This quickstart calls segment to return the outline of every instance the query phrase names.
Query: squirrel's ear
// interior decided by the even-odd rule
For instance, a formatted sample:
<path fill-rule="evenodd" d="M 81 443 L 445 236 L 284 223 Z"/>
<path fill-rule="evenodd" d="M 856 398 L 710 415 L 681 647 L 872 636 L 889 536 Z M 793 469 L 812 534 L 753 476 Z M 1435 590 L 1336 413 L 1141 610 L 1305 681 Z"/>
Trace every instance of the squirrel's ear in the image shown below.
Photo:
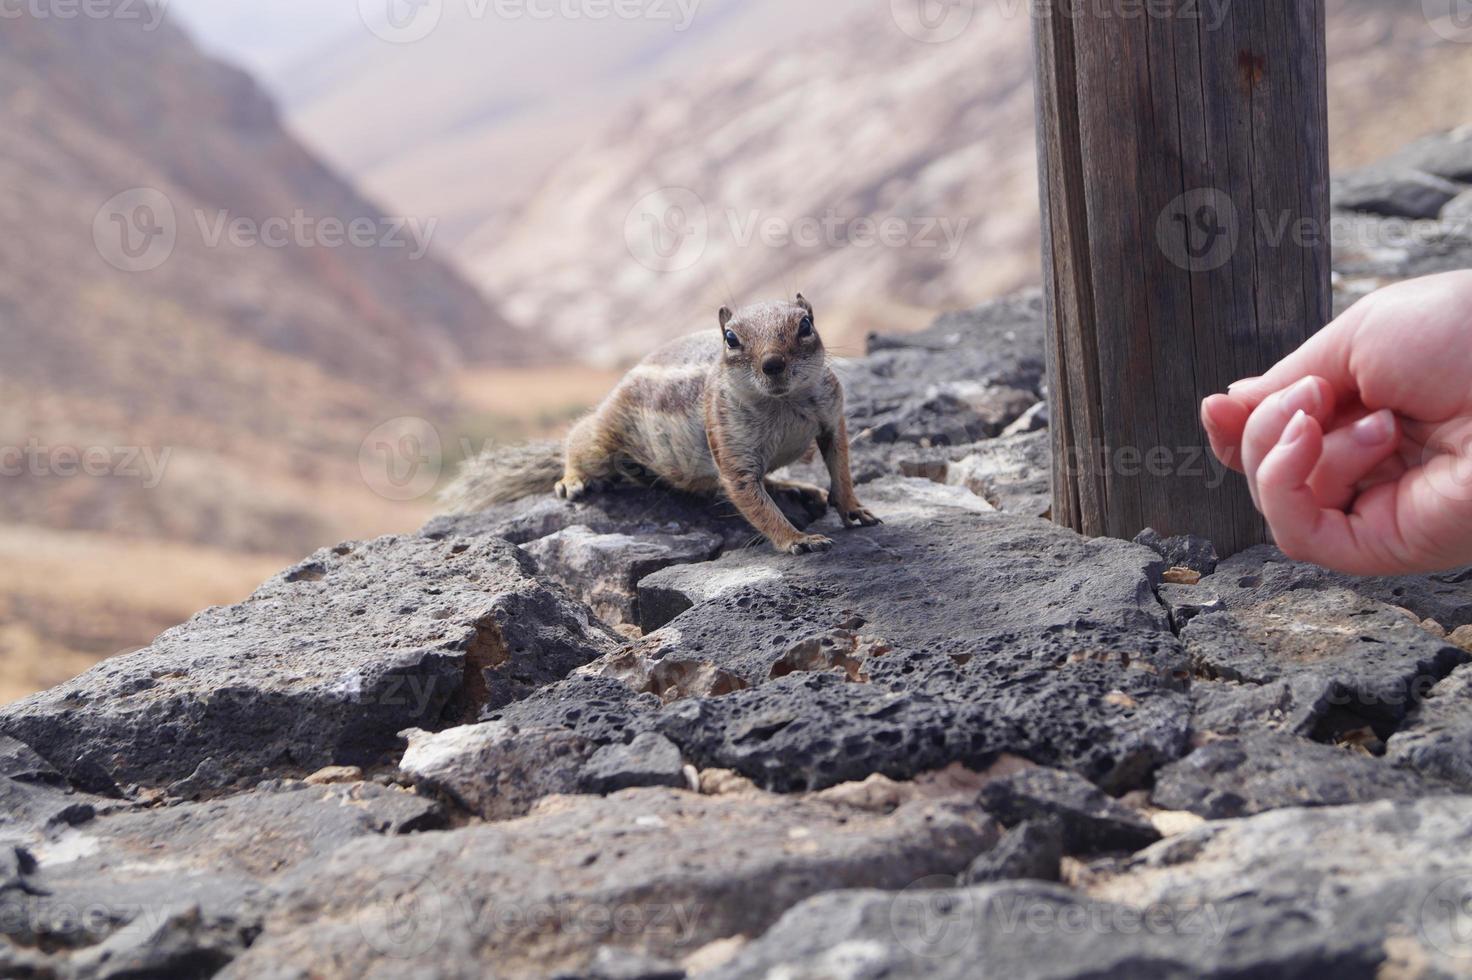
<path fill-rule="evenodd" d="M 814 316 L 814 311 L 810 302 L 799 292 L 796 297 L 796 305 L 806 311 L 810 316 Z"/>
<path fill-rule="evenodd" d="M 724 306 L 720 308 L 718 315 L 720 326 L 723 331 L 734 317 L 733 312 L 727 307 Z"/>

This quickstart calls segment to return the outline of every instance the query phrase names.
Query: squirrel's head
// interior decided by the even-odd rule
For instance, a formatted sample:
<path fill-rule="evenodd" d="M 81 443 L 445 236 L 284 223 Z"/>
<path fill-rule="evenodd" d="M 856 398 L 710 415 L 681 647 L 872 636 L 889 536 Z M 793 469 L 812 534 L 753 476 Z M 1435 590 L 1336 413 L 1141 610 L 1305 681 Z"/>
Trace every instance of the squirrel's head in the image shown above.
<path fill-rule="evenodd" d="M 794 302 L 766 303 L 745 307 L 734 313 L 724 306 L 718 313 L 723 346 L 723 370 L 729 381 L 751 394 L 769 397 L 786 397 L 818 385 L 825 375 L 826 357 L 823 343 L 817 332 L 812 305 L 799 293 Z"/>

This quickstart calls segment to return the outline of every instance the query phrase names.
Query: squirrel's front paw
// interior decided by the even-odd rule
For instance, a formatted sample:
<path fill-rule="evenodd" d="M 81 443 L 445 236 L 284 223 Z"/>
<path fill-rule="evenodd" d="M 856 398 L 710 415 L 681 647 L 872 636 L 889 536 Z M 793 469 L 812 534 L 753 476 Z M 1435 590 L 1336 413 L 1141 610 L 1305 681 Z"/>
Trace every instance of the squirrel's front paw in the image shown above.
<path fill-rule="evenodd" d="M 779 551 L 793 555 L 800 555 L 815 552 L 825 552 L 832 548 L 834 542 L 825 536 L 814 534 L 800 536 L 784 546 L 778 546 Z"/>
<path fill-rule="evenodd" d="M 855 505 L 851 508 L 839 508 L 840 516 L 844 526 L 849 528 L 859 525 L 867 527 L 878 525 L 884 522 L 867 509 L 859 505 Z"/>

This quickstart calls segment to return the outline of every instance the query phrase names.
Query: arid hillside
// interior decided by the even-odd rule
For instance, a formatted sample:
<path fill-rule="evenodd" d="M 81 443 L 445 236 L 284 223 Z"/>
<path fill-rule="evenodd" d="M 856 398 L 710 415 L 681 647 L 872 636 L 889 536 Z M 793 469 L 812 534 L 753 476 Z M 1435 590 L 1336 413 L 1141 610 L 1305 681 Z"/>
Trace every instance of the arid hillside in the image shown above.
<path fill-rule="evenodd" d="M 849 336 L 927 319 L 935 310 L 966 306 L 1036 280 L 1039 274 L 1030 27 L 1024 4 L 977 4 L 972 21 L 923 41 L 905 32 L 888 2 L 864 2 L 842 27 L 745 52 L 672 85 L 653 89 L 622 109 L 549 175 L 509 226 L 491 223 L 462 247 L 463 260 L 518 323 L 534 323 L 596 356 L 625 358 L 682 329 L 726 301 L 803 290 L 828 312 L 828 329 Z M 1421 135 L 1471 121 L 1472 45 L 1449 39 L 1449 25 L 1428 23 L 1420 5 L 1332 0 L 1329 10 L 1331 136 L 1336 170 L 1362 165 Z"/>
<path fill-rule="evenodd" d="M 204 602 L 232 598 L 259 577 L 259 564 L 241 554 L 266 555 L 273 564 L 338 538 L 412 524 L 423 514 L 374 493 L 359 469 L 359 448 L 381 422 L 404 414 L 442 420 L 455 412 L 447 378 L 464 362 L 524 363 L 530 344 L 434 250 L 434 227 L 415 215 L 387 213 L 330 170 L 282 128 L 276 108 L 247 76 L 200 55 L 186 35 L 130 2 L 101 17 L 6 17 L 0 39 L 0 355 L 0 550 L 7 568 L 0 590 L 0 658 L 27 649 L 94 656 L 142 643 Z M 140 605 L 131 580 L 146 566 L 164 575 Z M 53 575 L 62 554 L 97 575 Z"/>

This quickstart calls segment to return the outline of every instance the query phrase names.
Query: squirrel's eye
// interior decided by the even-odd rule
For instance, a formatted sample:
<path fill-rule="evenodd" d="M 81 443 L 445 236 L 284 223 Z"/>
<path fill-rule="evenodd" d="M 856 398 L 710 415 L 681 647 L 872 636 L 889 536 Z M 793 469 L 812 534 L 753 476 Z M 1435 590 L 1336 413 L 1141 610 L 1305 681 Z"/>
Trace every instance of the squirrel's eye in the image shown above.
<path fill-rule="evenodd" d="M 737 349 L 741 348 L 741 341 L 733 331 L 727 330 L 725 333 L 725 339 L 726 343 L 730 349 Z"/>
<path fill-rule="evenodd" d="M 812 335 L 814 331 L 814 325 L 811 317 L 804 317 L 799 328 L 798 335 L 801 339 Z"/>

